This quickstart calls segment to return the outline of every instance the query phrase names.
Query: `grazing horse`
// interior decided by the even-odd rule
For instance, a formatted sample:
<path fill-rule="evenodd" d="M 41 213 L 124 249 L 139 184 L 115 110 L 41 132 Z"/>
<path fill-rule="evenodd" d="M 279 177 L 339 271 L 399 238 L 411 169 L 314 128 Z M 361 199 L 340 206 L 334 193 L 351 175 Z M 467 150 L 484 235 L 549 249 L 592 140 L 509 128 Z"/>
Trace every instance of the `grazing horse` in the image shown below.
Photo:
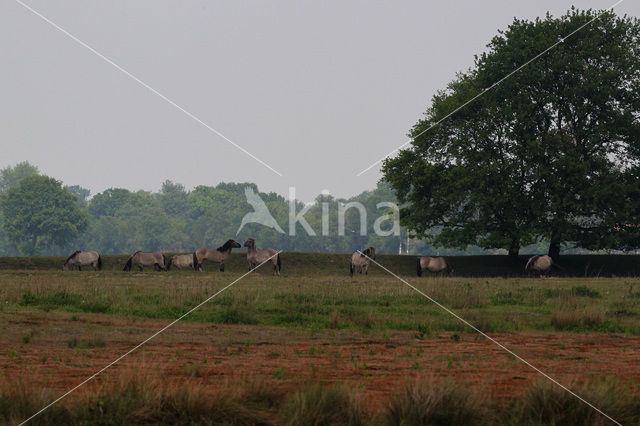
<path fill-rule="evenodd" d="M 225 264 L 231 252 L 232 248 L 241 248 L 240 244 L 234 240 L 228 240 L 226 243 L 214 250 L 204 247 L 196 249 L 193 254 L 193 266 L 196 271 L 202 271 L 202 264 L 204 260 L 208 260 L 220 263 L 219 270 L 224 273 Z"/>
<path fill-rule="evenodd" d="M 426 270 L 432 273 L 436 274 L 440 273 L 444 274 L 445 273 L 449 276 L 453 275 L 453 270 L 451 266 L 444 257 L 438 257 L 424 256 L 417 259 L 417 275 L 418 277 L 422 276 L 422 272 Z"/>
<path fill-rule="evenodd" d="M 154 266 L 156 270 L 167 271 L 166 264 L 166 258 L 164 254 L 160 252 L 148 252 L 136 251 L 128 260 L 122 271 L 130 271 L 133 265 L 138 266 L 139 270 L 142 271 L 144 266 Z"/>
<path fill-rule="evenodd" d="M 538 276 L 542 276 L 544 274 L 549 272 L 554 263 L 551 257 L 547 255 L 537 255 L 531 257 L 528 261 L 525 267 L 525 273 L 529 272 L 533 272 L 538 274 Z"/>
<path fill-rule="evenodd" d="M 270 248 L 264 249 L 257 249 L 255 239 L 248 237 L 243 246 L 248 248 L 247 257 L 250 271 L 270 258 L 273 266 L 273 275 L 280 275 L 281 267 L 281 263 L 280 254 L 275 250 Z"/>
<path fill-rule="evenodd" d="M 350 263 L 350 276 L 353 276 L 354 270 L 361 274 L 364 270 L 366 276 L 368 274 L 368 270 L 370 259 L 375 260 L 375 248 L 369 247 L 361 252 L 357 251 L 352 255 Z"/>
<path fill-rule="evenodd" d="M 178 269 L 189 268 L 193 268 L 193 254 L 183 254 L 181 255 L 176 255 L 171 258 L 167 266 L 167 271 L 174 267 Z"/>
<path fill-rule="evenodd" d="M 98 270 L 102 269 L 102 260 L 99 254 L 95 251 L 76 251 L 68 257 L 65 262 L 62 268 L 65 271 L 72 269 L 77 266 L 79 271 L 82 268 L 80 267 L 89 265 L 93 267 L 94 270 Z"/>

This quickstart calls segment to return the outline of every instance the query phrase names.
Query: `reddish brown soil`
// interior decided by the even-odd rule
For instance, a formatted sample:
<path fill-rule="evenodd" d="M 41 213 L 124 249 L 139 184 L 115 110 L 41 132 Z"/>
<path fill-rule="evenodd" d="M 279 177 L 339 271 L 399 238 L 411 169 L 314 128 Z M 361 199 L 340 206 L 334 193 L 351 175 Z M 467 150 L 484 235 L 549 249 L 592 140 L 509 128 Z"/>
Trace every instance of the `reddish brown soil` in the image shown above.
<path fill-rule="evenodd" d="M 207 386 L 220 387 L 234 380 L 257 376 L 278 382 L 282 387 L 292 389 L 310 381 L 339 382 L 362 389 L 371 405 L 378 404 L 395 392 L 400 384 L 418 376 L 453 379 L 458 382 L 486 386 L 494 397 L 508 397 L 516 394 L 537 379 L 544 380 L 541 375 L 494 344 L 475 334 L 460 334 L 460 341 L 454 341 L 448 332 L 418 340 L 412 332 L 380 332 L 324 331 L 316 333 L 267 327 L 219 325 L 180 322 L 152 340 L 105 373 L 107 377 L 126 366 L 159 370 L 169 380 L 181 380 L 195 376 Z M 56 312 L 20 311 L 16 313 L 3 312 L 0 327 L 0 380 L 9 383 L 19 379 L 30 387 L 47 388 L 61 393 L 76 385 L 167 324 L 163 321 L 136 319 L 94 314 L 78 314 L 75 321 L 72 314 Z M 619 335 L 540 333 L 498 333 L 491 336 L 563 384 L 568 384 L 605 377 L 640 382 L 640 337 Z"/>

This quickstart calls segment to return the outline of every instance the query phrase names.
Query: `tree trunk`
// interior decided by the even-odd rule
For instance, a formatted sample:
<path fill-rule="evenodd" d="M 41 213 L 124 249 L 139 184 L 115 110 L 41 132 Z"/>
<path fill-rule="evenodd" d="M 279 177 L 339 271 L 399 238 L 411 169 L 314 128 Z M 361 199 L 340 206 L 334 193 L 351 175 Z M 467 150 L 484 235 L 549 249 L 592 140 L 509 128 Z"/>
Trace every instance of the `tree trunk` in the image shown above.
<path fill-rule="evenodd" d="M 557 240 L 552 237 L 548 252 L 548 255 L 552 258 L 555 263 L 559 260 L 560 252 L 560 241 Z"/>
<path fill-rule="evenodd" d="M 517 260 L 519 252 L 520 247 L 518 246 L 510 246 L 508 250 L 508 254 L 509 258 L 513 260 Z"/>

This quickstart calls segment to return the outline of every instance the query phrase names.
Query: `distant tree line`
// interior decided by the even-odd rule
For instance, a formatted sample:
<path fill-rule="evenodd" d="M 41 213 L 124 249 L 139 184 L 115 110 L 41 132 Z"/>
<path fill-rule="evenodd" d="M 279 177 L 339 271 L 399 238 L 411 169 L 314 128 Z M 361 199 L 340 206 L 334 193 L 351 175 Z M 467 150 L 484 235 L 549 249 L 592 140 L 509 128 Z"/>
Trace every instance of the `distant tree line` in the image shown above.
<path fill-rule="evenodd" d="M 24 162 L 0 170 L 0 255 L 65 255 L 76 249 L 93 249 L 105 254 L 131 253 L 140 250 L 150 251 L 189 252 L 200 246 L 217 247 L 231 237 L 241 242 L 248 237 L 256 238 L 260 247 L 269 246 L 284 250 L 327 252 L 351 252 L 373 244 L 380 253 L 397 253 L 401 244 L 406 245 L 406 229 L 400 228 L 400 235 L 378 236 L 373 231 L 374 222 L 389 213 L 388 209 L 375 207 L 379 202 L 395 202 L 395 196 L 388 184 L 380 183 L 373 191 L 367 191 L 348 199 L 337 199 L 329 195 L 319 195 L 303 216 L 316 235 L 311 237 L 299 223 L 294 237 L 289 235 L 289 201 L 275 193 L 264 193 L 253 183 L 221 183 L 215 186 L 200 185 L 188 192 L 182 184 L 165 181 L 158 193 L 111 188 L 90 197 L 90 191 L 78 185 L 66 186 L 53 178 L 41 175 L 37 167 Z M 246 188 L 253 190 L 264 201 L 272 215 L 286 233 L 281 233 L 259 224 L 248 224 L 236 235 L 245 214 L 254 211 L 245 198 Z M 353 207 L 344 213 L 344 236 L 338 236 L 338 205 L 355 201 L 362 203 L 366 212 L 366 235 L 360 235 L 360 212 Z M 412 241 L 413 253 L 437 253 L 433 247 Z M 327 235 L 323 235 L 322 211 L 325 203 L 329 213 Z M 298 213 L 307 206 L 297 201 L 294 208 Z M 385 220 L 381 227 L 388 232 L 392 220 Z M 463 254 L 460 249 L 449 254 Z"/>
<path fill-rule="evenodd" d="M 329 195 L 319 195 L 310 207 L 295 201 L 296 213 L 307 207 L 304 218 L 316 235 L 311 237 L 299 223 L 294 237 L 289 235 L 290 202 L 277 193 L 262 193 L 254 183 L 221 183 L 215 186 L 199 186 L 188 192 L 182 184 L 165 181 L 158 193 L 111 188 L 90 197 L 90 191 L 78 185 L 64 186 L 54 178 L 41 175 L 37 167 L 25 162 L 0 170 L 0 255 L 66 255 L 77 249 L 92 249 L 104 254 L 132 253 L 138 250 L 177 252 L 190 252 L 201 246 L 216 248 L 232 237 L 241 242 L 248 237 L 254 237 L 262 248 L 267 246 L 289 251 L 347 253 L 373 245 L 379 253 L 395 254 L 399 252 L 424 255 L 506 254 L 505 250 L 498 247 L 487 249 L 472 245 L 462 248 L 434 247 L 428 238 L 415 238 L 402 226 L 398 235 L 380 236 L 373 232 L 375 220 L 383 221 L 381 230 L 390 233 L 392 222 L 386 218 L 390 210 L 376 207 L 380 203 L 397 201 L 389 184 L 380 181 L 376 188 L 347 199 L 337 199 Z M 248 187 L 258 194 L 286 234 L 256 223 L 247 224 L 236 234 L 245 214 L 254 210 L 246 201 L 245 191 Z M 366 235 L 360 235 L 360 210 L 348 208 L 344 214 L 344 236 L 338 235 L 340 205 L 347 206 L 353 202 L 361 203 L 366 213 Z M 540 241 L 523 249 L 521 253 L 539 253 L 547 250 L 548 242 Z M 323 235 L 323 209 L 329 211 L 327 235 Z M 438 236 L 439 230 L 435 227 L 432 231 L 434 237 Z"/>

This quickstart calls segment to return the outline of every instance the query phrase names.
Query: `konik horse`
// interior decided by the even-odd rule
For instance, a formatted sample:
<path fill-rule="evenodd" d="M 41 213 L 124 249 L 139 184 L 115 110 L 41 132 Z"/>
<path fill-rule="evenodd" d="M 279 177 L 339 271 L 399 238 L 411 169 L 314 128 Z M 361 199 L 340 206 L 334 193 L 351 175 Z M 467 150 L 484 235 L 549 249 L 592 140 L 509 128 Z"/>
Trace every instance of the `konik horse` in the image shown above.
<path fill-rule="evenodd" d="M 442 273 L 442 274 L 446 273 L 449 277 L 453 274 L 453 270 L 451 266 L 444 257 L 438 257 L 425 256 L 417 258 L 417 276 L 422 276 L 423 271 L 427 270 L 428 271 L 435 274 Z"/>
<path fill-rule="evenodd" d="M 273 275 L 280 275 L 281 267 L 281 263 L 280 254 L 275 250 L 270 248 L 264 249 L 257 249 L 255 239 L 249 238 L 245 241 L 244 246 L 248 248 L 247 257 L 250 270 L 256 268 L 257 266 L 270 259 L 273 266 Z"/>
<path fill-rule="evenodd" d="M 368 269 L 370 260 L 375 260 L 375 248 L 370 247 L 360 252 L 359 250 L 352 254 L 350 265 L 350 276 L 353 276 L 355 270 L 356 271 L 361 274 L 364 270 L 365 275 L 369 274 L 368 273 Z"/>
<path fill-rule="evenodd" d="M 544 274 L 548 273 L 555 264 L 550 256 L 546 255 L 537 255 L 531 257 L 528 261 L 525 267 L 525 273 L 529 272 L 534 272 L 540 276 Z"/>
<path fill-rule="evenodd" d="M 232 248 L 240 248 L 241 246 L 239 243 L 233 240 L 228 240 L 226 243 L 214 250 L 204 247 L 196 249 L 193 254 L 193 266 L 196 271 L 202 271 L 202 264 L 204 260 L 216 262 L 220 263 L 219 270 L 224 273 L 225 264 L 231 252 Z"/>
<path fill-rule="evenodd" d="M 171 258 L 167 266 L 167 271 L 174 267 L 178 269 L 189 268 L 193 267 L 193 254 L 183 254 L 181 255 L 176 255 Z"/>
<path fill-rule="evenodd" d="M 75 267 L 77 267 L 80 271 L 82 266 L 86 266 L 88 265 L 92 266 L 94 270 L 100 270 L 102 267 L 102 260 L 99 254 L 95 251 L 76 251 L 68 257 L 63 265 L 62 269 L 66 271 Z"/>
<path fill-rule="evenodd" d="M 145 266 L 154 266 L 156 270 L 167 271 L 166 264 L 166 258 L 163 253 L 159 252 L 146 252 L 138 251 L 131 256 L 128 260 L 122 271 L 130 271 L 133 266 L 137 266 L 141 272 Z"/>

